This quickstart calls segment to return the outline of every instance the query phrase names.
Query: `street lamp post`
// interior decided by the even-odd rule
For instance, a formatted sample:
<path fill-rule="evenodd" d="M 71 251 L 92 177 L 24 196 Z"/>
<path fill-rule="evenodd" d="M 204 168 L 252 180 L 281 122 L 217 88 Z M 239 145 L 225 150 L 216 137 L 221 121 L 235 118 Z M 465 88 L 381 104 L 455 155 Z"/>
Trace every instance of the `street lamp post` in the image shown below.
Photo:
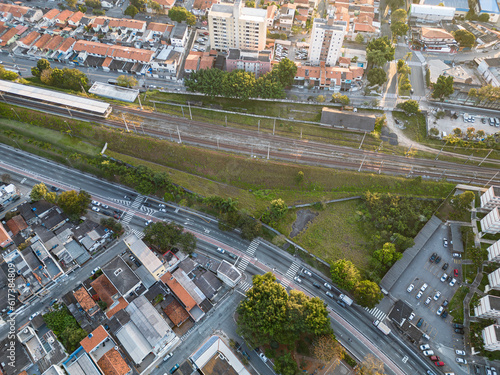
<path fill-rule="evenodd" d="M 70 136 L 71 138 L 72 136 L 72 130 L 69 124 L 65 119 L 64 121 L 68 127 L 69 131 L 68 133 Z"/>

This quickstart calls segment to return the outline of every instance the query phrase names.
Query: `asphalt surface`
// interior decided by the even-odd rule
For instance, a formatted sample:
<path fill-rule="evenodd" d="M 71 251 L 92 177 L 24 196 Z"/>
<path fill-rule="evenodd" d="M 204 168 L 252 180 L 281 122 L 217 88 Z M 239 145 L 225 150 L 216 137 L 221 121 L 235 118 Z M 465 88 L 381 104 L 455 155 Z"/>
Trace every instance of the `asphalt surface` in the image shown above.
<path fill-rule="evenodd" d="M 19 174 L 29 178 L 23 183 L 30 186 L 39 181 L 66 189 L 80 188 L 89 192 L 93 198 L 121 210 L 130 211 L 130 215 L 124 215 L 125 226 L 134 231 L 140 231 L 144 226 L 145 219 L 162 220 L 174 220 L 197 235 L 200 248 L 219 258 L 221 254 L 216 251 L 217 246 L 222 246 L 240 257 L 236 266 L 244 271 L 248 269 L 251 273 L 255 264 L 260 273 L 275 269 L 275 274 L 284 285 L 303 290 L 311 296 L 318 296 L 326 301 L 331 311 L 333 329 L 341 334 L 341 339 L 357 358 L 362 358 L 370 352 L 382 358 L 387 367 L 387 372 L 392 374 L 421 373 L 431 368 L 414 347 L 409 346 L 392 333 L 388 336 L 383 335 L 372 323 L 374 317 L 358 306 L 343 308 L 324 294 L 325 288 L 317 289 L 311 285 L 314 280 L 322 285 L 327 279 L 313 271 L 312 278 L 305 278 L 301 285 L 292 284 L 293 276 L 302 270 L 305 265 L 300 260 L 273 246 L 261 241 L 256 247 L 241 239 L 237 232 L 219 232 L 217 223 L 211 218 L 199 213 L 192 213 L 171 205 L 167 205 L 167 213 L 160 212 L 150 207 L 144 207 L 140 202 L 144 203 L 144 197 L 139 196 L 128 188 L 113 184 L 95 177 L 19 151 L 15 151 L 19 156 L 0 161 L 0 168 L 19 179 Z M 45 308 L 54 296 L 60 296 L 88 277 L 92 269 L 105 263 L 125 249 L 125 245 L 119 243 L 85 265 L 55 287 L 43 300 L 33 303 L 16 316 L 19 323 L 25 322 L 32 313 Z M 248 265 L 240 268 L 241 256 L 249 261 Z M 123 198 L 124 194 L 135 197 L 133 203 Z M 0 338 L 6 335 L 6 327 L 1 327 Z M 245 289 L 250 286 L 249 282 L 251 277 L 247 275 Z M 334 289 L 334 293 L 337 297 L 340 291 Z M 346 337 L 351 339 L 345 343 Z"/>

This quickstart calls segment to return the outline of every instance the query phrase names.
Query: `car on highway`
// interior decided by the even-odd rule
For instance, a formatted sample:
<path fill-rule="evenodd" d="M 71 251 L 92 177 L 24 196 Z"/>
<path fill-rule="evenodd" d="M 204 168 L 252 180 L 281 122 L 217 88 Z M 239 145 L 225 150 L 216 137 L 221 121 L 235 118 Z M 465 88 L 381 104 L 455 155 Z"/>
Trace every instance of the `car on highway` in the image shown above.
<path fill-rule="evenodd" d="M 453 287 L 455 284 L 457 280 L 454 278 L 450 281 L 449 285 Z"/>
<path fill-rule="evenodd" d="M 445 282 L 448 276 L 445 272 L 442 277 L 440 279 L 441 282 Z"/>
<path fill-rule="evenodd" d="M 326 283 L 324 283 L 325 288 L 326 288 L 331 291 L 332 290 L 332 286 L 330 284 Z"/>
<path fill-rule="evenodd" d="M 421 291 L 419 291 L 415 298 L 418 299 L 420 299 L 423 294 L 423 292 Z"/>
<path fill-rule="evenodd" d="M 219 247 L 218 246 L 217 251 L 220 252 L 222 254 L 226 253 L 225 252 L 225 250 Z"/>
<path fill-rule="evenodd" d="M 295 281 L 298 283 L 302 283 L 302 280 L 299 276 L 295 276 L 294 278 L 294 282 Z"/>
<path fill-rule="evenodd" d="M 456 355 L 458 355 L 465 356 L 466 354 L 466 352 L 465 351 L 456 349 L 455 351 Z"/>
<path fill-rule="evenodd" d="M 126 194 L 123 198 L 130 201 L 133 199 L 129 196 L 127 195 Z"/>
<path fill-rule="evenodd" d="M 310 277 L 312 276 L 312 273 L 308 270 L 304 268 L 302 271 L 303 274 Z"/>
<path fill-rule="evenodd" d="M 169 360 L 173 355 L 173 353 L 169 353 L 164 357 L 163 361 L 165 362 Z"/>
<path fill-rule="evenodd" d="M 428 286 L 427 282 L 426 284 L 425 282 L 420 289 L 420 291 L 424 292 L 427 288 Z"/>
<path fill-rule="evenodd" d="M 334 298 L 335 298 L 333 294 L 331 292 L 327 291 L 324 293 L 329 297 L 333 299 Z"/>
<path fill-rule="evenodd" d="M 321 285 L 316 282 L 313 282 L 313 286 L 319 289 L 321 289 Z"/>
<path fill-rule="evenodd" d="M 430 349 L 430 345 L 426 344 L 422 345 L 420 345 L 420 350 L 425 351 L 423 350 L 428 350 Z"/>
<path fill-rule="evenodd" d="M 437 291 L 434 296 L 433 299 L 437 301 L 440 297 L 441 296 L 441 292 L 439 291 Z"/>
<path fill-rule="evenodd" d="M 434 262 L 437 257 L 437 253 L 433 253 L 429 259 L 430 262 Z"/>
<path fill-rule="evenodd" d="M 94 206 L 92 206 L 92 210 L 96 212 L 99 212 L 100 210 L 98 207 Z"/>
<path fill-rule="evenodd" d="M 34 319 L 34 318 L 40 314 L 40 312 L 36 312 L 30 316 L 29 319 L 30 321 Z"/>
<path fill-rule="evenodd" d="M 146 226 L 150 225 L 153 221 L 152 220 L 148 220 L 145 222 L 145 226 Z"/>
<path fill-rule="evenodd" d="M 100 206 L 101 205 L 100 202 L 98 202 L 93 200 L 92 199 L 91 204 L 95 206 Z"/>
<path fill-rule="evenodd" d="M 55 186 L 51 186 L 51 190 L 55 192 L 57 192 L 61 189 Z"/>
<path fill-rule="evenodd" d="M 444 309 L 443 305 L 442 307 L 441 305 L 438 310 L 436 312 L 437 315 L 441 315 Z"/>
<path fill-rule="evenodd" d="M 426 356 L 431 356 L 435 354 L 433 351 L 434 350 L 425 350 L 427 351 L 423 351 L 423 354 Z"/>
<path fill-rule="evenodd" d="M 158 204 L 158 207 L 161 208 L 165 208 L 166 207 L 165 204 Z"/>
<path fill-rule="evenodd" d="M 235 259 L 237 259 L 237 257 L 234 253 L 230 252 L 227 252 L 227 254 L 230 258 Z"/>
<path fill-rule="evenodd" d="M 456 360 L 457 363 L 466 364 L 467 364 L 467 360 L 459 357 L 457 357 Z"/>
<path fill-rule="evenodd" d="M 166 213 L 167 212 L 165 208 L 160 208 L 159 211 L 162 212 Z"/>
<path fill-rule="evenodd" d="M 341 306 L 345 308 L 346 306 L 345 302 L 339 299 L 337 299 L 336 302 Z"/>
<path fill-rule="evenodd" d="M 414 284 L 410 284 L 407 289 L 408 294 L 409 293 L 413 290 L 415 286 Z"/>

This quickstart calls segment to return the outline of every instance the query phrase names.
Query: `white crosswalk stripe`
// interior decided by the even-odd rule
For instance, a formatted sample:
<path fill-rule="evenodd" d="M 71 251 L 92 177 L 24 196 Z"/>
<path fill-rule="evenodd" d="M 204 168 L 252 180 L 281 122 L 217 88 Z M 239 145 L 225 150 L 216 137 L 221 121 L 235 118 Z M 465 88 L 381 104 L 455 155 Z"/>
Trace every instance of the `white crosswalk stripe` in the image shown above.
<path fill-rule="evenodd" d="M 288 270 L 287 269 L 286 276 L 287 276 L 292 279 L 297 273 L 300 267 L 296 262 L 293 262 Z"/>
<path fill-rule="evenodd" d="M 384 320 L 387 315 L 387 314 L 382 311 L 376 307 L 375 307 L 371 309 L 365 308 L 366 312 L 367 311 L 377 319 L 381 321 Z"/>
<path fill-rule="evenodd" d="M 249 262 L 250 261 L 245 258 L 246 257 L 242 257 L 241 259 L 240 257 L 240 261 L 237 266 L 238 270 L 239 270 L 243 273 L 245 270 Z"/>
<path fill-rule="evenodd" d="M 280 281 L 281 285 L 286 288 L 288 287 L 291 281 L 291 280 L 286 277 L 283 277 Z"/>
<path fill-rule="evenodd" d="M 125 224 L 129 224 L 132 219 L 134 215 L 133 211 L 127 210 L 124 215 L 122 221 Z"/>
<path fill-rule="evenodd" d="M 244 292 L 245 292 L 249 290 L 252 286 L 251 284 L 245 281 L 240 281 L 239 285 L 237 286 Z"/>
<path fill-rule="evenodd" d="M 111 201 L 115 202 L 121 205 L 128 206 L 132 203 L 131 202 L 127 200 L 126 200 L 111 198 Z"/>
<path fill-rule="evenodd" d="M 254 254 L 256 250 L 260 243 L 258 239 L 254 239 L 250 244 L 246 251 L 246 253 L 253 257 Z"/>
<path fill-rule="evenodd" d="M 151 216 L 155 214 L 157 211 L 151 208 L 143 206 L 141 206 L 140 209 L 141 211 L 145 211 L 147 214 L 147 215 Z"/>
<path fill-rule="evenodd" d="M 143 196 L 140 195 L 139 194 L 131 205 L 132 208 L 136 210 L 138 210 L 141 205 L 143 200 Z"/>
<path fill-rule="evenodd" d="M 131 231 L 133 233 L 140 239 L 142 239 L 144 237 L 144 233 L 142 231 L 138 231 L 138 230 L 132 228 Z"/>

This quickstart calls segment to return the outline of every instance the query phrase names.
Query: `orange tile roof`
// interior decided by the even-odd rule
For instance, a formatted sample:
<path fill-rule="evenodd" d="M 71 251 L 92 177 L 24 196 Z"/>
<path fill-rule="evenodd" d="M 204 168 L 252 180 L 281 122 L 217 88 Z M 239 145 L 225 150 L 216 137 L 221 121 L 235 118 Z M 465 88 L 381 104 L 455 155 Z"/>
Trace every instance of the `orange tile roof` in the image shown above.
<path fill-rule="evenodd" d="M 185 70 L 191 70 L 195 71 L 198 69 L 198 65 L 201 57 L 200 54 L 196 54 L 192 52 L 190 52 L 186 59 L 184 67 Z"/>
<path fill-rule="evenodd" d="M 351 59 L 346 57 L 339 57 L 338 62 L 340 64 L 347 64 L 349 65 L 351 61 Z"/>
<path fill-rule="evenodd" d="M 277 9 L 276 5 L 272 4 L 274 5 L 269 5 L 267 8 L 267 18 L 271 18 L 275 16 Z"/>
<path fill-rule="evenodd" d="M 105 302 L 110 307 L 114 302 L 112 296 L 116 295 L 118 292 L 117 290 L 106 276 L 106 275 L 102 274 L 95 280 L 90 283 L 91 287 L 95 290 L 100 299 Z"/>
<path fill-rule="evenodd" d="M 64 10 L 55 18 L 58 19 L 60 23 L 64 23 L 75 13 L 69 10 Z"/>
<path fill-rule="evenodd" d="M 135 29 L 140 30 L 143 28 L 146 23 L 145 21 L 136 20 L 130 19 L 120 19 L 110 18 L 109 24 L 108 24 L 110 28 L 116 28 L 118 27 Z"/>
<path fill-rule="evenodd" d="M 303 22 L 306 22 L 308 18 L 308 16 L 301 15 L 297 15 L 296 17 L 295 15 L 295 20 Z"/>
<path fill-rule="evenodd" d="M 76 52 L 86 51 L 89 53 L 91 53 L 105 57 L 111 57 L 124 59 L 128 59 L 145 62 L 150 62 L 153 56 L 154 51 L 150 50 L 140 49 L 129 47 L 120 46 L 116 45 L 112 46 L 102 43 L 80 40 L 75 43 L 74 48 Z"/>
<path fill-rule="evenodd" d="M 105 24 L 106 20 L 108 20 L 108 18 L 104 17 L 96 17 L 93 21 L 93 25 L 101 25 L 101 26 Z"/>
<path fill-rule="evenodd" d="M 359 10 L 361 11 L 359 12 L 363 12 L 374 13 L 374 7 L 372 6 L 361 6 Z"/>
<path fill-rule="evenodd" d="M 52 9 L 48 11 L 43 17 L 47 19 L 48 20 L 52 20 L 61 12 L 57 9 Z"/>
<path fill-rule="evenodd" d="M 35 42 L 34 46 L 39 49 L 43 48 L 48 42 L 52 37 L 50 34 L 44 34 Z"/>
<path fill-rule="evenodd" d="M 189 314 L 187 312 L 180 304 L 177 300 L 173 299 L 173 301 L 166 307 L 163 310 L 165 313 L 175 326 L 179 326 L 189 318 Z"/>
<path fill-rule="evenodd" d="M 111 57 L 106 57 L 103 63 L 102 62 L 102 67 L 109 67 L 109 66 L 113 60 Z"/>
<path fill-rule="evenodd" d="M 23 217 L 20 215 L 16 215 L 11 219 L 6 222 L 6 224 L 10 230 L 13 234 L 13 236 L 17 235 L 19 232 L 27 228 L 28 226 L 25 221 Z"/>
<path fill-rule="evenodd" d="M 84 16 L 85 14 L 80 11 L 76 11 L 72 16 L 68 18 L 68 22 L 78 23 Z"/>
<path fill-rule="evenodd" d="M 211 8 L 212 5 L 218 3 L 218 0 L 195 0 L 193 7 L 194 9 L 205 10 Z"/>
<path fill-rule="evenodd" d="M 123 375 L 127 374 L 131 370 L 123 358 L 120 354 L 116 349 L 112 348 L 103 355 L 97 362 L 98 366 L 105 375 Z"/>
<path fill-rule="evenodd" d="M 6 31 L 0 38 L 0 39 L 2 42 L 0 44 L 1 46 L 5 46 L 10 39 L 11 39 L 17 34 L 18 30 L 14 27 Z"/>
<path fill-rule="evenodd" d="M 32 46 L 31 45 L 40 35 L 38 32 L 34 31 L 33 31 L 19 41 L 20 42 L 28 46 Z"/>
<path fill-rule="evenodd" d="M 159 278 L 172 290 L 172 291 L 180 300 L 184 305 L 187 311 L 190 311 L 197 305 L 195 301 L 191 296 L 178 281 L 174 278 L 170 272 L 167 272 Z"/>
<path fill-rule="evenodd" d="M 203 56 L 200 61 L 200 65 L 199 68 L 200 70 L 204 69 L 208 69 L 213 68 L 215 61 L 215 56 Z"/>
<path fill-rule="evenodd" d="M 88 313 L 94 308 L 96 308 L 94 314 L 99 310 L 95 307 L 97 306 L 95 302 L 90 296 L 86 290 L 83 286 L 77 290 L 73 293 L 76 299 L 82 308 Z"/>
<path fill-rule="evenodd" d="M 10 12 L 14 18 L 19 18 L 28 12 L 31 9 L 28 7 L 27 7 L 15 5 L 12 8 L 11 6 Z"/>
<path fill-rule="evenodd" d="M 45 49 L 53 51 L 57 50 L 57 47 L 59 47 L 63 41 L 65 39 L 61 36 L 59 35 L 55 35 L 57 36 L 52 37 L 50 41 L 44 46 L 44 50 Z"/>
<path fill-rule="evenodd" d="M 163 8 L 170 8 L 174 5 L 175 1 L 176 0 L 156 0 L 157 3 Z"/>
<path fill-rule="evenodd" d="M 354 23 L 354 32 L 360 31 L 361 32 L 374 32 L 377 30 L 372 25 L 356 23 Z"/>
<path fill-rule="evenodd" d="M 98 345 L 103 341 L 109 336 L 107 332 L 102 325 L 100 325 L 86 337 L 82 340 L 80 342 L 81 345 L 86 352 L 89 353 Z"/>
<path fill-rule="evenodd" d="M 121 296 L 118 300 L 119 303 L 116 305 L 111 309 L 106 312 L 106 317 L 107 315 L 108 319 L 110 318 L 119 311 L 127 307 L 128 306 L 128 302 L 122 297 Z"/>
<path fill-rule="evenodd" d="M 169 25 L 168 24 L 160 23 L 150 22 L 147 27 L 147 30 L 157 31 L 158 32 L 165 33 L 167 30 Z"/>
<path fill-rule="evenodd" d="M 360 23 L 364 23 L 372 25 L 374 19 L 366 14 L 360 14 L 355 21 L 356 22 Z"/>
<path fill-rule="evenodd" d="M 453 35 L 447 32 L 443 29 L 422 27 L 421 29 L 422 37 L 433 39 L 433 38 L 444 39 L 454 39 Z"/>
<path fill-rule="evenodd" d="M 62 52 L 67 52 L 73 45 L 76 41 L 74 38 L 70 37 L 68 38 L 66 38 L 63 43 L 59 46 L 58 50 Z"/>
<path fill-rule="evenodd" d="M 1 222 L 0 224 L 0 247 L 7 246 L 5 245 L 9 244 L 12 240 L 10 236 L 7 232 Z"/>

